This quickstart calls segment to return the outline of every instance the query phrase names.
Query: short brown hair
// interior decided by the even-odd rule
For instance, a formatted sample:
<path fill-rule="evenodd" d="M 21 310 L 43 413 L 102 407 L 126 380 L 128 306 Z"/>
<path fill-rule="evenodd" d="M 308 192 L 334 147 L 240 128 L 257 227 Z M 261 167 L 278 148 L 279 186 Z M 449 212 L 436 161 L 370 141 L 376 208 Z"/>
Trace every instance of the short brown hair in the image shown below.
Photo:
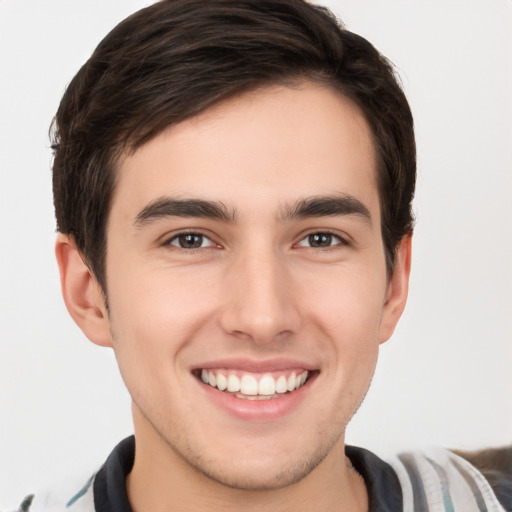
<path fill-rule="evenodd" d="M 265 84 L 291 84 L 304 79 L 320 81 L 349 98 L 360 108 L 371 128 L 377 156 L 378 184 L 382 216 L 382 233 L 388 271 L 392 271 L 396 246 L 403 236 L 412 230 L 413 222 L 411 204 L 415 186 L 416 162 L 413 121 L 409 106 L 391 65 L 367 40 L 345 29 L 330 11 L 302 0 L 163 0 L 131 15 L 112 30 L 99 45 L 68 86 L 53 123 L 53 189 L 58 231 L 72 236 L 105 293 L 106 226 L 116 179 L 116 161 L 123 151 L 134 151 L 170 126 L 203 111 L 217 102 Z"/>

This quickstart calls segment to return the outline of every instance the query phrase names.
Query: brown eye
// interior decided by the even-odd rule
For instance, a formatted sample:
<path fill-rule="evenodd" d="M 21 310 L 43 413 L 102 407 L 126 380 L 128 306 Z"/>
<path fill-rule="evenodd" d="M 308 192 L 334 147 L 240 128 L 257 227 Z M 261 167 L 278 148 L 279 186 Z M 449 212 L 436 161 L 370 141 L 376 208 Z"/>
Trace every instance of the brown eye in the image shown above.
<path fill-rule="evenodd" d="M 167 244 L 184 249 L 197 249 L 207 247 L 215 245 L 209 238 L 201 234 L 195 233 L 182 233 L 172 238 Z"/>
<path fill-rule="evenodd" d="M 346 245 L 346 243 L 343 239 L 336 235 L 326 232 L 319 232 L 310 234 L 305 237 L 299 242 L 298 246 L 302 247 L 321 248 L 327 248 L 339 245 Z"/>
<path fill-rule="evenodd" d="M 311 247 L 328 247 L 332 245 L 333 236 L 329 234 L 325 233 L 317 233 L 308 236 L 308 240 Z"/>
<path fill-rule="evenodd" d="M 177 240 L 180 247 L 189 249 L 192 248 L 197 248 L 201 247 L 203 239 L 202 235 L 189 234 L 185 235 L 180 235 Z"/>

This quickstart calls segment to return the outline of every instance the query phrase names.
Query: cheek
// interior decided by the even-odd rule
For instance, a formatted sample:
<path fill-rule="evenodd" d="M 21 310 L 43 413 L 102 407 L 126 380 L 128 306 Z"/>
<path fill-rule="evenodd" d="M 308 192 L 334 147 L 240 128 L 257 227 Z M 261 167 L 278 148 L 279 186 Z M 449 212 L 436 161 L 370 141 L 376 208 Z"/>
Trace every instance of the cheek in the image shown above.
<path fill-rule="evenodd" d="M 346 272 L 341 270 L 332 274 L 322 283 L 317 282 L 317 286 L 310 286 L 308 299 L 309 309 L 304 309 L 309 316 L 307 320 L 324 341 L 316 350 L 323 349 L 330 361 L 328 371 L 335 380 L 339 382 L 339 389 L 353 391 L 358 396 L 365 391 L 371 380 L 376 364 L 379 347 L 379 329 L 382 315 L 386 282 L 378 274 L 352 269 Z M 304 289 L 301 295 L 305 295 Z"/>
<path fill-rule="evenodd" d="M 330 272 L 321 280 L 317 278 L 299 292 L 301 296 L 306 297 L 309 307 L 303 307 L 320 320 L 323 325 L 331 330 L 352 331 L 352 338 L 357 339 L 372 332 L 377 332 L 383 309 L 386 282 L 377 273 L 354 269 L 339 269 L 338 271 Z"/>
<path fill-rule="evenodd" d="M 209 318 L 214 304 L 214 287 L 206 285 L 201 276 L 191 276 L 167 269 L 139 269 L 138 273 L 125 268 L 111 274 L 112 279 L 109 283 L 109 300 L 111 304 L 111 323 L 115 340 L 118 344 L 122 340 L 122 345 L 141 352 L 143 357 L 157 356 L 156 352 L 176 352 L 182 343 L 186 343 Z"/>

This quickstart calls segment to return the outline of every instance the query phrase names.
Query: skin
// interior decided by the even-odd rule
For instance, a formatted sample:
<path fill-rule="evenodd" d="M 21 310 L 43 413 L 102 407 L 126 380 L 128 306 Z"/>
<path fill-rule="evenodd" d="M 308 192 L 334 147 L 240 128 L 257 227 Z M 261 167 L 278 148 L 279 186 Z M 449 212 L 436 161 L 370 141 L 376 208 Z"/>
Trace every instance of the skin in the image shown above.
<path fill-rule="evenodd" d="M 393 275 L 386 275 L 374 152 L 369 128 L 359 110 L 347 99 L 325 87 L 306 82 L 299 87 L 269 86 L 227 101 L 174 126 L 122 160 L 108 221 L 106 270 L 109 311 L 105 309 L 103 294 L 70 238 L 59 234 L 56 248 L 65 300 L 72 317 L 94 343 L 114 348 L 122 375 L 131 396 L 137 448 L 134 467 L 126 483 L 133 510 L 240 510 L 308 510 L 367 510 L 366 487 L 344 458 L 344 429 L 366 394 L 376 365 L 379 345 L 390 337 L 406 303 L 410 262 L 410 236 L 398 245 Z M 234 416 L 214 402 L 191 370 L 198 365 L 227 358 L 264 362 L 279 358 L 309 364 L 315 377 L 302 389 L 302 397 L 290 411 L 269 419 L 249 420 Z M 224 205 L 227 218 L 144 214 L 157 200 L 204 200 Z M 352 198 L 366 213 L 348 211 L 330 215 L 292 215 L 302 200 L 320 197 Z M 181 248 L 178 235 L 193 232 L 200 248 Z M 330 234 L 318 248 L 314 246 L 314 234 Z"/>

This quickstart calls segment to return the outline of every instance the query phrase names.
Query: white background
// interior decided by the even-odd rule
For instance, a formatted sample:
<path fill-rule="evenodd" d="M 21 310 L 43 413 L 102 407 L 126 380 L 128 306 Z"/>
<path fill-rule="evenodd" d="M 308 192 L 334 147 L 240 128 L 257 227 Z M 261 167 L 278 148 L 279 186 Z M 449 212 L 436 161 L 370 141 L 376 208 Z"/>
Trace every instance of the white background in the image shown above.
<path fill-rule="evenodd" d="M 402 445 L 439 444 L 452 447 L 473 448 L 512 442 L 512 100 L 512 3 L 508 0 L 408 1 L 334 0 L 329 3 L 352 30 L 365 36 L 397 64 L 416 118 L 419 159 L 419 176 L 416 206 L 417 222 L 410 301 L 394 338 L 383 346 L 379 366 L 369 396 L 348 430 L 348 441 L 383 453 Z M 129 401 L 110 351 L 91 345 L 69 318 L 61 300 L 53 248 L 54 231 L 48 127 L 67 83 L 104 35 L 127 14 L 150 2 L 99 0 L 0 0 L 0 161 L 1 251 L 0 255 L 1 425 L 0 507 L 13 508 L 26 493 L 96 469 L 116 443 L 131 432 Z"/>

